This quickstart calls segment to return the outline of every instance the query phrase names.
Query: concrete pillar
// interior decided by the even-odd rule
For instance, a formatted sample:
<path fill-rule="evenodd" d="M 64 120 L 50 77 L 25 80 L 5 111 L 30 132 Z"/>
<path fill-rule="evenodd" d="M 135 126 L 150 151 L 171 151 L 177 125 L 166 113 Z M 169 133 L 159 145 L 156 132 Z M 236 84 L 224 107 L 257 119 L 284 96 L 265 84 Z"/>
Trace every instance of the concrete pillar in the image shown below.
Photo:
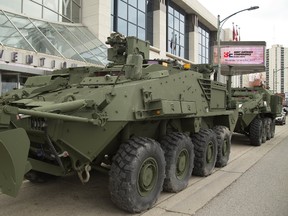
<path fill-rule="evenodd" d="M 84 0 L 86 1 L 82 1 L 82 23 L 90 29 L 96 36 L 104 44 L 111 32 L 111 0 Z"/>
<path fill-rule="evenodd" d="M 186 26 L 189 37 L 189 47 L 188 56 L 189 60 L 196 64 L 197 63 L 198 63 L 198 25 L 198 17 L 194 14 L 190 14 L 186 16 Z"/>
<path fill-rule="evenodd" d="M 157 0 L 157 4 L 155 1 L 155 9 L 153 15 L 154 19 L 153 20 L 153 46 L 159 49 L 160 51 L 160 56 L 162 57 L 166 57 L 166 28 L 167 30 L 166 23 L 166 8 L 165 1 L 161 0 L 158 2 Z"/>

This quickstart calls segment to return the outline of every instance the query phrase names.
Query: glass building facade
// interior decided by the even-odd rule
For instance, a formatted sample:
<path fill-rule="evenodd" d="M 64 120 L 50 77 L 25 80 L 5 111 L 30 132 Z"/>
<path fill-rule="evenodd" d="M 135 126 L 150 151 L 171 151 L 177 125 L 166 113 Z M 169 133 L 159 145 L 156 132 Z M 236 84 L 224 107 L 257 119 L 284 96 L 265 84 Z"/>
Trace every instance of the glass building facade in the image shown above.
<path fill-rule="evenodd" d="M 24 14 L 30 17 L 39 18 L 49 21 L 58 22 L 66 22 L 81 23 L 81 0 L 7 0 L 0 0 L 0 4 L 2 9 L 14 12 L 20 14 Z"/>
<path fill-rule="evenodd" d="M 80 24 L 51 23 L 46 21 L 34 19 L 11 13 L 0 10 L 0 44 L 4 46 L 16 48 L 31 51 L 38 53 L 42 53 L 79 61 L 100 65 L 107 65 L 107 47 L 92 34 L 88 29 L 88 28 Z"/>
<path fill-rule="evenodd" d="M 153 0 L 111 0 L 112 10 L 112 15 L 111 13 L 112 19 L 112 30 L 120 33 L 127 36 L 134 36 L 139 38 L 143 40 L 148 40 L 152 46 L 153 44 L 153 14 L 152 10 L 153 6 Z"/>

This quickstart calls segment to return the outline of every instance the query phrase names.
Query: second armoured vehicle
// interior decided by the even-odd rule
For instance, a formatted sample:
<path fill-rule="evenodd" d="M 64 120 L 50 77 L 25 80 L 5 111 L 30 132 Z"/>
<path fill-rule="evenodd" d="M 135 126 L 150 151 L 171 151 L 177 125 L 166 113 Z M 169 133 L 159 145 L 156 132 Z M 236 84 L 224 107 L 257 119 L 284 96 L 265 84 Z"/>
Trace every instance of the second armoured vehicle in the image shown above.
<path fill-rule="evenodd" d="M 110 175 L 109 184 L 112 201 L 121 208 L 130 212 L 140 212 L 152 207 L 162 190 L 173 192 L 178 192 L 186 187 L 191 174 L 206 176 L 212 173 L 215 165 L 220 167 L 226 165 L 230 155 L 231 133 L 235 127 L 238 115 L 237 109 L 227 109 L 227 94 L 226 85 L 209 79 L 210 68 L 197 66 L 192 71 L 188 65 L 181 65 L 175 61 L 167 60 L 149 60 L 149 43 L 133 37 L 124 37 L 117 33 L 110 36 L 107 43 L 112 47 L 108 49 L 108 60 L 112 62 L 104 68 L 74 68 L 56 71 L 52 74 L 27 78 L 24 88 L 11 91 L 0 99 L 0 186 L 3 193 L 13 196 L 17 196 L 24 177 L 32 182 L 46 181 L 50 176 L 64 176 L 76 173 L 82 183 L 88 182 L 91 168 L 106 168 Z"/>
<path fill-rule="evenodd" d="M 239 115 L 236 126 L 234 131 L 238 133 L 244 134 L 248 136 L 252 145 L 259 146 L 263 143 L 270 139 L 274 137 L 275 131 L 275 120 L 276 116 L 280 114 L 282 109 L 282 98 L 279 96 L 274 94 L 263 86 L 253 86 L 255 87 L 233 88 L 232 91 L 232 104 L 239 107 Z"/>

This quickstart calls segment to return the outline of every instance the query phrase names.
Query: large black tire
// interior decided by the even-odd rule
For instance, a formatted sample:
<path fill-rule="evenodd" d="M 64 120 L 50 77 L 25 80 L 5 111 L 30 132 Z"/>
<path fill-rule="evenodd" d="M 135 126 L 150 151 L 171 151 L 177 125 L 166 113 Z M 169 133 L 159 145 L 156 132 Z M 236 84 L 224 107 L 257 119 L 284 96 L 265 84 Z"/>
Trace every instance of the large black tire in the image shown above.
<path fill-rule="evenodd" d="M 250 144 L 256 146 L 260 146 L 262 144 L 263 132 L 263 123 L 262 119 L 258 118 L 257 118 L 253 120 L 250 125 L 249 137 L 250 139 Z"/>
<path fill-rule="evenodd" d="M 275 134 L 275 119 L 273 119 L 271 123 L 270 129 L 271 131 L 271 138 L 274 138 Z"/>
<path fill-rule="evenodd" d="M 166 170 L 166 177 L 164 181 L 163 189 L 168 192 L 177 192 L 182 190 L 187 187 L 189 180 L 191 176 L 194 164 L 194 148 L 191 139 L 188 135 L 178 132 L 173 132 L 164 137 L 161 141 L 161 146 L 165 153 L 166 167 L 165 172 Z"/>
<path fill-rule="evenodd" d="M 58 177 L 50 174 L 49 174 L 33 170 L 31 170 L 25 174 L 24 177 L 25 179 L 30 181 L 32 183 L 37 184 L 44 183 L 48 181 L 53 180 L 57 178 Z"/>
<path fill-rule="evenodd" d="M 268 127 L 267 128 L 268 124 L 267 119 L 266 118 L 262 118 L 263 127 L 262 142 L 263 143 L 265 143 L 267 141 L 267 137 Z"/>
<path fill-rule="evenodd" d="M 218 144 L 218 149 L 217 158 L 215 166 L 218 167 L 222 167 L 226 166 L 229 160 L 230 153 L 231 149 L 231 140 L 232 134 L 228 128 L 224 126 L 217 126 L 213 128 L 214 132 L 215 132 Z"/>
<path fill-rule="evenodd" d="M 212 173 L 215 166 L 216 161 L 217 157 L 217 142 L 216 135 L 212 129 L 201 129 L 199 133 L 194 134 L 192 137 L 192 141 L 194 144 L 194 149 L 195 155 L 194 164 L 193 175 L 202 176 L 207 176 L 211 174 Z"/>
<path fill-rule="evenodd" d="M 165 176 L 165 162 L 164 153 L 160 146 L 160 144 L 154 140 L 142 137 L 135 137 L 122 144 L 113 159 L 110 172 L 109 184 L 112 201 L 120 208 L 129 212 L 134 213 L 141 212 L 150 208 L 154 205 L 157 200 L 162 189 Z"/>
<path fill-rule="evenodd" d="M 267 140 L 270 140 L 272 137 L 271 133 L 272 119 L 270 118 L 266 118 L 267 128 L 267 138 L 266 136 Z"/>

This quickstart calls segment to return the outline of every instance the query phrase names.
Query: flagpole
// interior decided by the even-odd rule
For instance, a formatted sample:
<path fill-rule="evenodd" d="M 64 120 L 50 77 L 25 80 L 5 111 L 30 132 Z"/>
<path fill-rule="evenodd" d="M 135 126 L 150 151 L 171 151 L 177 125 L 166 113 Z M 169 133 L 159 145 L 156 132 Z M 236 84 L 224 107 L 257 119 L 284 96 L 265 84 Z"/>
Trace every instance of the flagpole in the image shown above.
<path fill-rule="evenodd" d="M 252 7 L 244 9 L 243 9 L 232 14 L 221 20 L 220 19 L 220 15 L 218 15 L 217 24 L 217 67 L 216 80 L 219 81 L 220 81 L 221 69 L 221 57 L 220 40 L 220 33 L 225 22 L 231 17 L 241 12 L 254 10 L 259 8 L 259 6 L 252 6 Z"/>
<path fill-rule="evenodd" d="M 232 34 L 232 41 L 235 41 L 235 29 L 234 22 L 232 22 L 233 27 Z"/>
<path fill-rule="evenodd" d="M 238 33 L 239 37 L 238 35 L 238 41 L 240 41 L 240 27 L 238 27 L 238 31 L 239 29 Z"/>

